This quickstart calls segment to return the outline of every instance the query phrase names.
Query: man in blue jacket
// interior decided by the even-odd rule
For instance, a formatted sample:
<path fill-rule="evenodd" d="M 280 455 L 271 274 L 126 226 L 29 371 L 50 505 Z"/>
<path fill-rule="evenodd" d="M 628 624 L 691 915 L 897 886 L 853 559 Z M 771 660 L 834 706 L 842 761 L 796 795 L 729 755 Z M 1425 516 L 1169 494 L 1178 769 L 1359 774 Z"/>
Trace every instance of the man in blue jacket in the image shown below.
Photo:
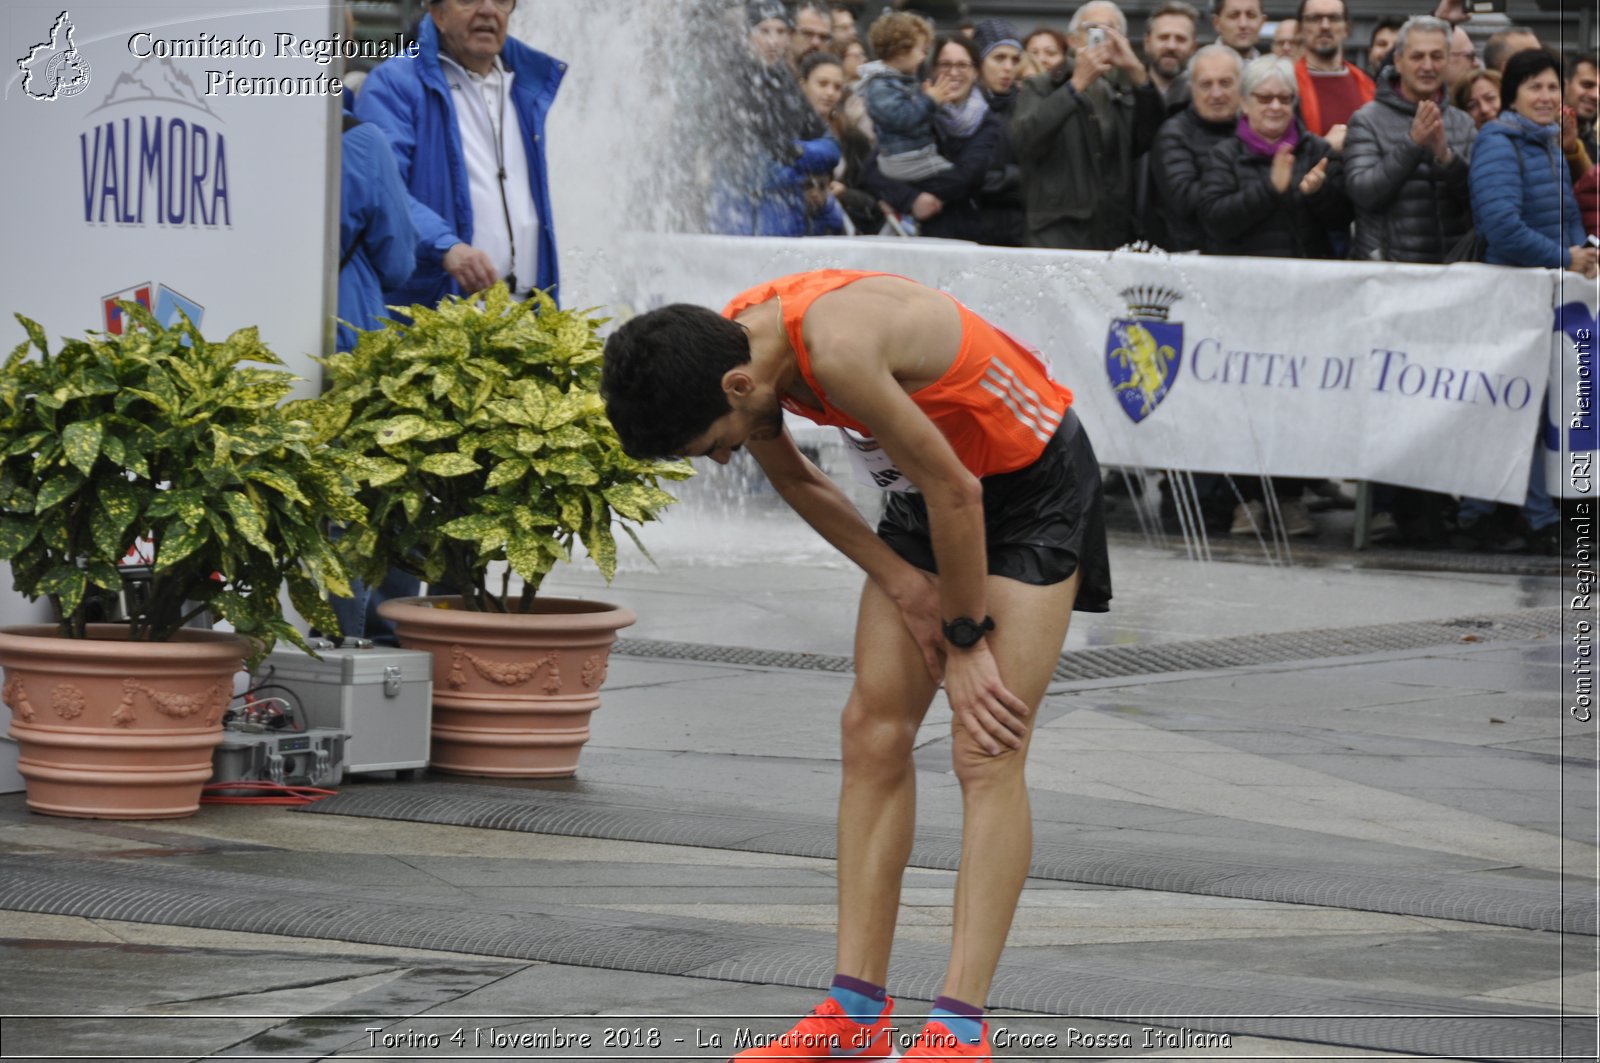
<path fill-rule="evenodd" d="M 399 56 L 382 63 L 365 81 L 357 103 L 358 117 L 381 128 L 389 138 L 411 199 L 411 211 L 418 233 L 416 270 L 405 283 L 384 292 L 388 303 L 434 305 L 446 295 L 475 293 L 503 278 L 519 297 L 538 287 L 558 297 L 558 272 L 545 154 L 545 122 L 567 65 L 507 37 L 507 23 L 517 0 L 430 0 L 418 33 L 419 58 Z"/>
<path fill-rule="evenodd" d="M 415 270 L 416 231 L 411 216 L 409 195 L 401 180 L 387 138 L 375 125 L 356 121 L 350 95 L 346 94 L 342 157 L 339 291 L 336 348 L 340 352 L 354 349 L 358 330 L 378 329 L 387 313 L 382 290 L 404 284 Z"/>
<path fill-rule="evenodd" d="M 356 121 L 349 92 L 345 94 L 345 130 L 342 136 L 340 255 L 336 349 L 341 352 L 353 350 L 362 331 L 380 328 L 387 311 L 383 291 L 404 284 L 415 270 L 417 237 L 411 214 L 411 204 L 386 136 L 373 124 Z M 352 578 L 353 596 L 330 598 L 342 634 L 349 637 L 372 637 L 393 644 L 394 625 L 376 614 L 376 604 L 388 599 L 420 593 L 420 582 L 398 569 L 394 569 L 376 590 Z"/>

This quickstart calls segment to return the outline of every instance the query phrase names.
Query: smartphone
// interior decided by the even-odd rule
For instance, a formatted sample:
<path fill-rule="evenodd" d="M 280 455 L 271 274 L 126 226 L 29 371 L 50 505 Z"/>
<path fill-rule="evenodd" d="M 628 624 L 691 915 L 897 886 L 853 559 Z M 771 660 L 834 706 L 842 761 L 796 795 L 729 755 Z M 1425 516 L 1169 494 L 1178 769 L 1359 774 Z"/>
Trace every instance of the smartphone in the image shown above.
<path fill-rule="evenodd" d="M 1088 30 L 1087 37 L 1088 47 L 1098 47 L 1105 43 L 1106 39 L 1106 31 L 1101 27 L 1093 27 Z"/>
<path fill-rule="evenodd" d="M 1468 6 L 1472 14 L 1479 14 L 1506 13 L 1506 0 L 1472 0 Z"/>

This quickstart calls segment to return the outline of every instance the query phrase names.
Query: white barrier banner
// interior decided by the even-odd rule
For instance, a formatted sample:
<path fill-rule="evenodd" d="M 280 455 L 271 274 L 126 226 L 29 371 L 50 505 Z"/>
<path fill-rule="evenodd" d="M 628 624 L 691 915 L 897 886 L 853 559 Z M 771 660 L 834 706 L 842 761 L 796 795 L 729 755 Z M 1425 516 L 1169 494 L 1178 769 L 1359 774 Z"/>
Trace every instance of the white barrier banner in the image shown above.
<path fill-rule="evenodd" d="M 1595 340 L 1597 308 L 1600 304 L 1600 287 L 1571 273 L 1562 273 L 1551 319 L 1548 410 L 1541 434 L 1542 451 L 1548 491 L 1557 498 L 1583 498 L 1595 495 L 1597 436 L 1595 401 Z"/>
<path fill-rule="evenodd" d="M 719 308 L 736 292 L 782 274 L 828 266 L 898 273 L 944 290 L 1045 353 L 1056 377 L 1074 391 L 1076 406 L 1105 464 L 1252 474 L 1365 479 L 1520 504 L 1524 498 L 1551 360 L 1552 280 L 1549 272 L 1466 265 L 1446 267 L 1289 260 L 999 249 L 931 240 L 855 239 L 777 240 L 688 236 L 640 237 L 614 263 L 614 306 L 637 312 L 679 300 Z"/>

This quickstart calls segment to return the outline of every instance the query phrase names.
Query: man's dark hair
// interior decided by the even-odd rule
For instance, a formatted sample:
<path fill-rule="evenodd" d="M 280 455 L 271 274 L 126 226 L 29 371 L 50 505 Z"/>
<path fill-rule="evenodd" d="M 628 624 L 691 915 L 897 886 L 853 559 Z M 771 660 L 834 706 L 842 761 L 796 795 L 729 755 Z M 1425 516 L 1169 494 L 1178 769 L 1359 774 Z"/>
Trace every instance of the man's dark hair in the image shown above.
<path fill-rule="evenodd" d="M 1304 25 L 1304 10 L 1308 0 L 1299 0 L 1294 19 Z M 1348 0 L 1340 0 L 1341 6 L 1341 16 L 1348 25 L 1349 17 Z M 1390 24 L 1397 28 L 1400 24 L 1399 20 L 1389 17 L 1380 20 L 1380 25 Z M 1378 28 L 1374 27 L 1374 36 Z"/>
<path fill-rule="evenodd" d="M 1211 8 L 1211 14 L 1218 16 L 1222 15 L 1230 0 L 1213 0 Z M 1258 5 L 1264 12 L 1265 4 L 1258 1 Z"/>
<path fill-rule="evenodd" d="M 1554 55 L 1544 47 L 1521 50 L 1510 57 L 1503 71 L 1501 87 L 1502 110 L 1511 111 L 1521 84 L 1547 70 L 1554 71 L 1559 80 L 1561 73 L 1561 65 Z"/>
<path fill-rule="evenodd" d="M 1198 33 L 1200 22 L 1199 12 L 1193 5 L 1181 0 L 1167 0 L 1154 9 L 1147 17 L 1144 28 L 1145 35 L 1149 35 L 1156 19 L 1168 16 L 1181 16 L 1189 19 Z"/>
<path fill-rule="evenodd" d="M 729 370 L 752 360 L 746 329 L 706 308 L 689 304 L 672 304 L 636 317 L 618 328 L 605 343 L 600 392 L 626 452 L 641 459 L 680 455 L 682 448 L 732 409 L 722 388 L 722 376 Z"/>
<path fill-rule="evenodd" d="M 1511 26 L 1498 31 L 1489 37 L 1484 47 L 1483 58 L 1484 65 L 1491 69 L 1499 69 L 1509 50 L 1511 37 L 1519 35 L 1528 35 L 1537 38 L 1537 34 L 1530 28 L 1523 26 Z"/>
<path fill-rule="evenodd" d="M 800 0 L 791 4 L 790 13 L 791 20 L 795 20 L 802 11 L 811 11 L 827 19 L 831 22 L 833 15 L 832 9 L 833 5 L 825 0 Z"/>
<path fill-rule="evenodd" d="M 1369 50 L 1377 39 L 1379 33 L 1385 29 L 1398 30 L 1403 24 L 1403 19 L 1391 16 L 1384 16 L 1375 23 L 1368 40 L 1367 46 Z M 1301 10 L 1304 6 L 1302 1 Z"/>
<path fill-rule="evenodd" d="M 1563 64 L 1564 76 L 1564 81 L 1570 81 L 1577 76 L 1581 66 L 1587 65 L 1600 70 L 1600 63 L 1594 53 L 1568 50 L 1565 55 Z"/>

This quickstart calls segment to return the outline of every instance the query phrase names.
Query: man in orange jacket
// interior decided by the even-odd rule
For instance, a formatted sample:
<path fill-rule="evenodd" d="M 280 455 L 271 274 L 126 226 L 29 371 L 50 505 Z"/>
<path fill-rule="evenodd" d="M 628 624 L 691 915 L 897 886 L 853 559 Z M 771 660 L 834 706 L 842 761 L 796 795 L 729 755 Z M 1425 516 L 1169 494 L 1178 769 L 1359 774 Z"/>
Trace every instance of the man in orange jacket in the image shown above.
<path fill-rule="evenodd" d="M 1306 45 L 1305 53 L 1295 65 L 1301 118 L 1308 130 L 1319 137 L 1325 137 L 1334 126 L 1346 124 L 1355 111 L 1375 98 L 1375 82 L 1358 68 L 1344 59 L 1343 48 L 1351 30 L 1345 0 L 1301 0 L 1297 16 Z"/>

